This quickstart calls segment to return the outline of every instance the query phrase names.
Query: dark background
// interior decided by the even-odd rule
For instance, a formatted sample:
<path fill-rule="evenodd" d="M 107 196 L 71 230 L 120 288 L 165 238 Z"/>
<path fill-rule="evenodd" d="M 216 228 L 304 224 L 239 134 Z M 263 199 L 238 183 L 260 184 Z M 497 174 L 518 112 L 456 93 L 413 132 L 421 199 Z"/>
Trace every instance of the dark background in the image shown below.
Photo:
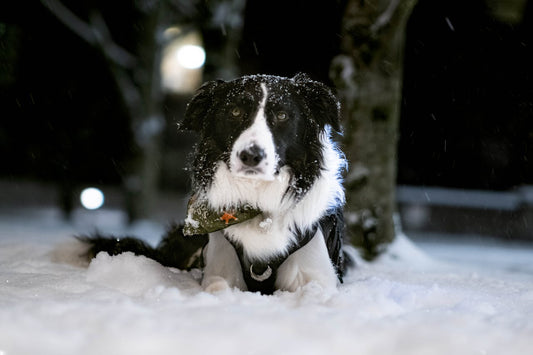
<path fill-rule="evenodd" d="M 522 20 L 514 23 L 495 17 L 484 1 L 438 0 L 420 0 L 408 22 L 399 148 L 398 179 L 399 184 L 495 190 L 505 190 L 533 183 L 533 154 L 532 1 L 528 1 Z M 70 31 L 46 10 L 39 1 L 4 1 L 0 6 L 0 178 L 9 180 L 26 179 L 76 185 L 91 184 L 120 184 L 124 176 L 124 165 L 138 153 L 134 145 L 128 115 L 120 103 L 114 81 L 101 54 Z M 243 31 L 236 58 L 241 74 L 265 73 L 291 76 L 301 71 L 329 84 L 328 72 L 331 59 L 338 53 L 343 1 L 277 1 L 249 1 L 244 12 Z M 132 1 L 117 0 L 113 1 L 63 1 L 81 16 L 92 9 L 98 9 L 107 21 L 115 41 L 125 48 L 132 48 L 143 29 L 136 25 L 140 16 Z M 165 109 L 170 128 L 182 115 L 183 103 L 167 98 Z M 165 134 L 165 150 L 171 150 L 183 144 L 171 128 Z M 216 49 L 224 37 L 211 31 L 205 39 L 206 46 Z M 162 188 L 182 189 L 186 184 L 162 175 Z M 211 79 L 217 63 L 208 62 L 204 78 Z M 202 18 L 206 10 L 199 5 L 197 18 Z M 202 31 L 202 20 L 192 20 Z M 182 163 L 165 170 L 180 169 Z"/>

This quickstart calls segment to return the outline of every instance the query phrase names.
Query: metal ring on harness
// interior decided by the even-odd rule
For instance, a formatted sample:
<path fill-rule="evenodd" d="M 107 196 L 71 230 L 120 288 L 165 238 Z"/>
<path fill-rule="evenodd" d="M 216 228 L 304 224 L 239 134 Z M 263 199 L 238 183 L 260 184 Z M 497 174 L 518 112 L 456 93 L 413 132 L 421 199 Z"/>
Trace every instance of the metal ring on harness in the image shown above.
<path fill-rule="evenodd" d="M 268 265 L 267 264 L 267 269 L 260 275 L 255 274 L 253 270 L 253 264 L 251 264 L 250 267 L 250 274 L 253 279 L 260 282 L 267 280 L 272 274 L 272 270 L 270 266 Z"/>

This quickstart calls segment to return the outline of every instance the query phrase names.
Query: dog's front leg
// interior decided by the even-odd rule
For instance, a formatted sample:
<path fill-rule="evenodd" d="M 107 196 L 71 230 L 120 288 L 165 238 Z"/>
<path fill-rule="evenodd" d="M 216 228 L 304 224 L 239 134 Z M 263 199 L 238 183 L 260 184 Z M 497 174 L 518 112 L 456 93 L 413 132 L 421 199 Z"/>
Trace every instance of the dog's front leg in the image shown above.
<path fill-rule="evenodd" d="M 215 292 L 236 287 L 242 290 L 248 290 L 244 280 L 239 260 L 234 248 L 227 240 L 221 232 L 209 233 L 209 240 L 204 252 L 204 259 L 205 263 L 204 274 L 202 282 L 203 289 L 208 292 Z"/>
<path fill-rule="evenodd" d="M 279 268 L 275 284 L 276 288 L 289 291 L 295 291 L 313 280 L 326 289 L 335 289 L 337 285 L 338 279 L 330 258 L 328 252 L 323 235 L 320 228 L 309 243 L 288 257 Z"/>

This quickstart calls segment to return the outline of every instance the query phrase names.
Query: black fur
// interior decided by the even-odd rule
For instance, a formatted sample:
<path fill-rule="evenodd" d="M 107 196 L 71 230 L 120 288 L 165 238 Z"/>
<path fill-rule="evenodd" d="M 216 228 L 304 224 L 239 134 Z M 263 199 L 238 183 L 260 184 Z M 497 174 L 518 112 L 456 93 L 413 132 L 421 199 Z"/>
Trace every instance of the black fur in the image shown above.
<path fill-rule="evenodd" d="M 338 207 L 329 214 L 321 218 L 320 222 L 319 222 L 325 239 L 330 258 L 337 272 L 340 282 L 342 283 L 346 268 L 348 266 L 353 262 L 342 250 L 343 240 L 344 242 L 345 229 L 343 211 L 341 207 Z"/>
<path fill-rule="evenodd" d="M 201 251 L 207 242 L 207 235 L 183 236 L 183 225 L 177 225 L 173 224 L 169 228 L 155 249 L 145 242 L 135 237 L 122 237 L 118 238 L 110 235 L 103 235 L 96 233 L 90 236 L 77 236 L 76 238 L 90 246 L 86 256 L 89 260 L 93 258 L 100 252 L 106 252 L 110 255 L 117 255 L 126 252 L 131 252 L 137 255 L 142 255 L 152 259 L 160 263 L 165 266 L 186 270 L 193 268 L 202 267 Z"/>

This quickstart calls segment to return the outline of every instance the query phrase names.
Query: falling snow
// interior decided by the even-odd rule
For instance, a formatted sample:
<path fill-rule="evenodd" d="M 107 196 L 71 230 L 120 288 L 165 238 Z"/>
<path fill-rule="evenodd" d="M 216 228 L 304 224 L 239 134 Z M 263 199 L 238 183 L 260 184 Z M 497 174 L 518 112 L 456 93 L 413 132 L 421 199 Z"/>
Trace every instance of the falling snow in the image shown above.
<path fill-rule="evenodd" d="M 455 28 L 452 23 L 451 20 L 447 17 L 445 17 L 445 19 L 446 23 L 452 32 L 455 32 Z"/>

